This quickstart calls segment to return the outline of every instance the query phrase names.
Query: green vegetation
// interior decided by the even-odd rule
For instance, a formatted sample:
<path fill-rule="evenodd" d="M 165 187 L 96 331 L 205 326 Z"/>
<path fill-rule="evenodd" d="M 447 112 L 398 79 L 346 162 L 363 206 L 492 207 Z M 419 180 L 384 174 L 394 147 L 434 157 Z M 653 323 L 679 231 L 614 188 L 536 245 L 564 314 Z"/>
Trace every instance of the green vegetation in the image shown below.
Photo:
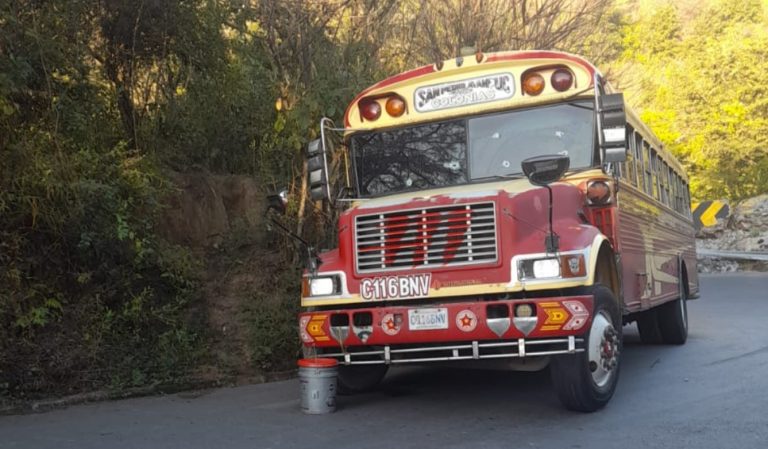
<path fill-rule="evenodd" d="M 167 242 L 158 230 L 158 218 L 172 189 L 171 172 L 246 174 L 257 178 L 265 192 L 287 185 L 301 198 L 302 147 L 316 135 L 319 117 L 328 116 L 340 123 L 346 105 L 362 88 L 394 72 L 455 55 L 462 45 L 475 45 L 486 51 L 526 48 L 556 48 L 582 53 L 608 68 L 612 82 L 630 93 L 630 100 L 663 141 L 683 160 L 692 176 L 693 196 L 738 199 L 768 191 L 767 98 L 763 75 L 768 72 L 768 25 L 765 1 L 710 0 L 702 7 L 659 1 L 637 9 L 635 2 L 591 0 L 572 5 L 571 0 L 515 1 L 408 0 L 404 1 L 157 0 L 0 1 L 0 396 L 50 395 L 107 387 L 117 388 L 185 382 L 211 354 L 204 283 L 206 267 L 191 249 Z M 294 325 L 298 273 L 290 245 L 284 242 L 251 249 L 280 255 L 268 268 L 282 274 L 252 293 L 244 316 L 252 366 L 259 370 L 283 370 L 296 354 Z M 289 206 L 297 230 L 305 234 L 326 231 L 310 205 L 298 200 Z"/>
<path fill-rule="evenodd" d="M 702 199 L 725 198 L 738 201 L 768 191 L 768 91 L 763 79 L 768 70 L 768 18 L 765 1 L 724 0 L 705 2 L 701 10 L 684 20 L 672 3 L 659 9 L 642 11 L 637 21 L 624 29 L 624 53 L 616 64 L 620 87 L 624 84 L 642 109 L 642 119 L 647 122 L 660 138 L 685 164 L 690 175 L 693 196 Z"/>

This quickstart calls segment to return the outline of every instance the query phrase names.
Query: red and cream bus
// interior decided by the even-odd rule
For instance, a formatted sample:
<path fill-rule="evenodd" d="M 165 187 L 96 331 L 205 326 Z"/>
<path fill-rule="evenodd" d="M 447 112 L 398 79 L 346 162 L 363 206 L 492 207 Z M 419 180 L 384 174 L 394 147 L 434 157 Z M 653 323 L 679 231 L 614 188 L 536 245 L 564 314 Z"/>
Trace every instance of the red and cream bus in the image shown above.
<path fill-rule="evenodd" d="M 603 407 L 613 395 L 621 367 L 622 326 L 637 320 L 643 342 L 684 344 L 688 325 L 686 300 L 698 296 L 694 232 L 690 214 L 688 184 L 684 170 L 606 82 L 594 66 L 581 57 L 560 52 L 526 51 L 463 56 L 395 75 L 364 90 L 348 105 L 341 144 L 332 144 L 330 121 L 321 123 L 323 138 L 309 144 L 309 181 L 312 198 L 329 200 L 343 209 L 338 220 L 338 248 L 312 255 L 304 278 L 299 325 L 306 356 L 332 357 L 340 361 L 339 387 L 353 392 L 371 388 L 382 379 L 391 364 L 496 360 L 518 369 L 540 369 L 548 365 L 559 398 L 568 409 L 592 411 Z M 329 175 L 338 162 L 343 176 Z M 328 180 L 345 179 L 339 187 Z"/>

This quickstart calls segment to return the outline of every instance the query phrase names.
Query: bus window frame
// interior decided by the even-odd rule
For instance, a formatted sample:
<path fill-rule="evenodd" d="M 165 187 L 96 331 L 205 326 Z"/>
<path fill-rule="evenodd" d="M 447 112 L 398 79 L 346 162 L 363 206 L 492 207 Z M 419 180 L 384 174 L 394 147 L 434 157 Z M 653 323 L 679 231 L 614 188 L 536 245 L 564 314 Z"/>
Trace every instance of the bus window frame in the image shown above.
<path fill-rule="evenodd" d="M 451 187 L 456 186 L 477 184 L 489 182 L 486 178 L 472 179 L 472 167 L 469 144 L 471 139 L 468 121 L 475 118 L 504 114 L 568 104 L 574 107 L 593 110 L 593 107 L 586 106 L 592 100 L 585 98 L 576 98 L 566 101 L 534 105 L 518 108 L 514 108 L 467 114 L 445 120 L 434 120 L 413 124 L 409 126 L 419 126 L 424 124 L 457 121 L 467 122 L 466 131 L 466 145 L 465 158 L 467 182 L 459 184 L 448 185 L 434 188 Z M 398 126 L 383 128 L 350 133 L 342 139 L 342 143 L 346 149 L 350 160 L 350 168 L 353 172 L 351 179 L 355 180 L 353 186 L 356 198 L 367 199 L 383 197 L 390 195 L 421 191 L 426 189 L 414 188 L 374 195 L 363 195 L 360 183 L 356 153 L 352 143 L 352 138 L 359 134 L 366 134 L 398 129 Z M 592 118 L 593 130 L 591 137 L 591 144 L 592 150 L 590 167 L 574 168 L 578 171 L 601 168 L 600 153 L 597 130 L 597 121 Z M 585 102 L 585 106 L 573 105 L 574 102 Z M 519 172 L 522 176 L 522 168 Z"/>

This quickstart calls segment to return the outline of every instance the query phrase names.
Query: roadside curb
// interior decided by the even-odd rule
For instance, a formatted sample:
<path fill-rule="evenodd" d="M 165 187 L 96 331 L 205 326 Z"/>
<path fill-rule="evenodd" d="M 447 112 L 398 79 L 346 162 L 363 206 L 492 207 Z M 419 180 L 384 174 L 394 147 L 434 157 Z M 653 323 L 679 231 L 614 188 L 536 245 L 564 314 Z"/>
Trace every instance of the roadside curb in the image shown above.
<path fill-rule="evenodd" d="M 183 384 L 174 385 L 160 384 L 150 386 L 131 388 L 117 391 L 107 390 L 98 390 L 55 398 L 7 404 L 0 403 L 0 416 L 11 415 L 42 413 L 75 405 L 148 396 L 157 396 L 191 392 L 209 389 L 275 382 L 292 379 L 297 376 L 297 369 L 286 371 L 241 377 L 221 379 L 212 381 L 193 381 Z"/>

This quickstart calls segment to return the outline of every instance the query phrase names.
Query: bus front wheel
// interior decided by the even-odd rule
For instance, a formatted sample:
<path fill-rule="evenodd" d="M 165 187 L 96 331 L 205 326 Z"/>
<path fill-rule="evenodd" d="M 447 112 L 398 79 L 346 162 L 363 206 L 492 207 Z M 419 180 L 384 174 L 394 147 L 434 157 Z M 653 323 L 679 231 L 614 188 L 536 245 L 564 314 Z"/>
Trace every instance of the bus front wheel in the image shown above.
<path fill-rule="evenodd" d="M 618 381 L 622 346 L 622 335 L 621 316 L 614 296 L 610 289 L 602 285 L 596 285 L 593 290 L 594 302 L 594 311 L 591 327 L 585 336 L 586 350 L 580 353 L 557 356 L 552 359 L 550 367 L 553 384 L 560 400 L 566 408 L 577 411 L 592 412 L 604 407 L 612 397 Z"/>
<path fill-rule="evenodd" d="M 338 368 L 338 390 L 340 394 L 348 395 L 366 392 L 372 389 L 379 384 L 386 374 L 388 369 L 388 365 L 382 364 L 372 364 L 370 365 L 354 365 L 346 366 L 341 364 Z"/>

